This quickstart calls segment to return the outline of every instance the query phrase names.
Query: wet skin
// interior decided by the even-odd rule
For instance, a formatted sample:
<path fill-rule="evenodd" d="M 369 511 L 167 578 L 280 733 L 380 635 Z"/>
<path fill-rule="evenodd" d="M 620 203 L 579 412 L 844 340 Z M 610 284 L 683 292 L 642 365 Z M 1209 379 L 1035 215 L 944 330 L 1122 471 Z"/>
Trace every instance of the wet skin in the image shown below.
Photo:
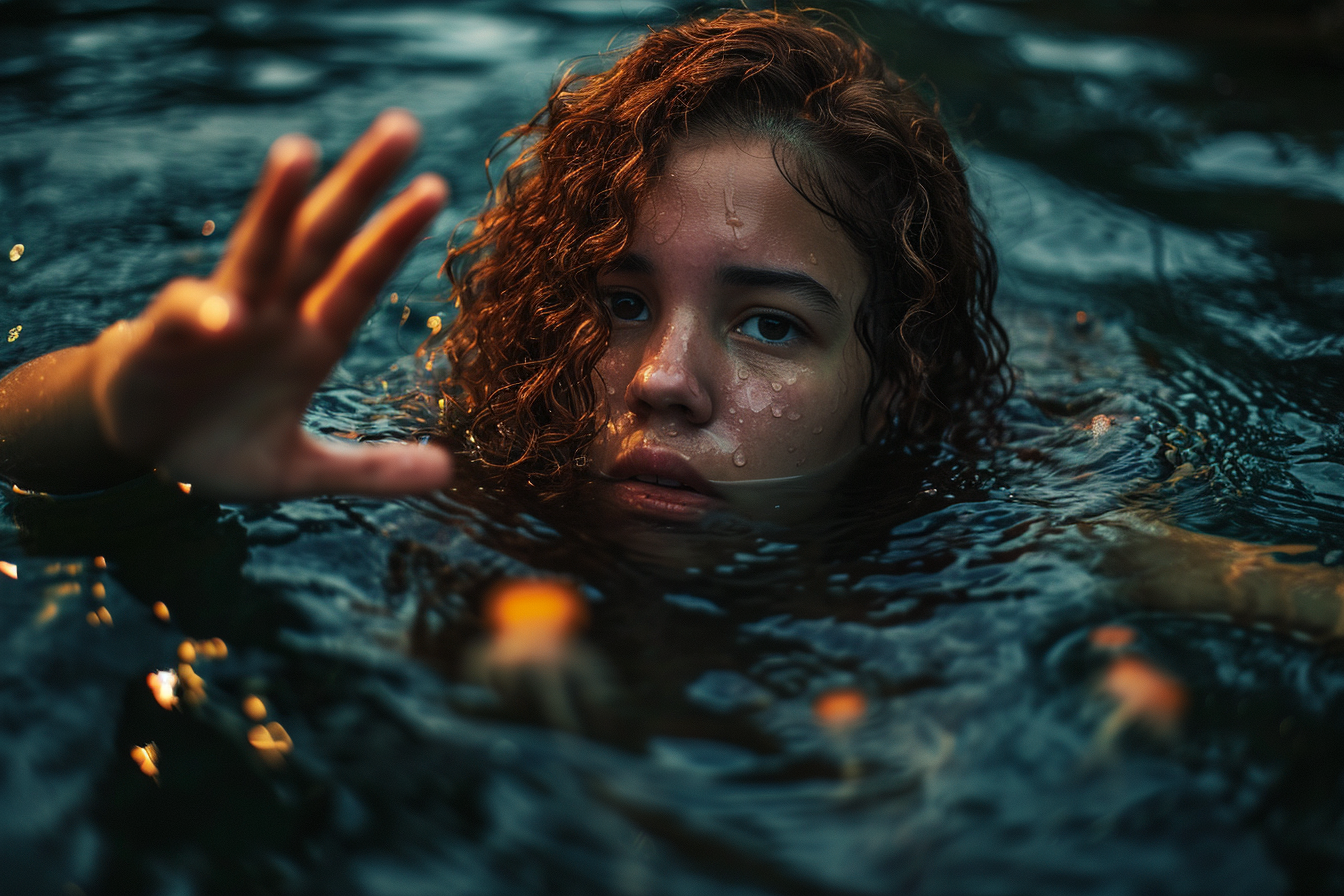
<path fill-rule="evenodd" d="M 871 374 L 870 363 L 855 334 L 854 321 L 867 287 L 866 263 L 839 228 L 788 184 L 764 139 L 736 135 L 685 143 L 672 153 L 667 170 L 644 204 L 627 254 L 597 279 L 614 324 L 610 346 L 597 370 L 608 396 L 610 423 L 593 448 L 600 499 L 606 506 L 660 522 L 693 522 L 726 502 L 713 483 L 783 478 L 818 471 L 851 454 L 864 440 L 861 405 Z"/>

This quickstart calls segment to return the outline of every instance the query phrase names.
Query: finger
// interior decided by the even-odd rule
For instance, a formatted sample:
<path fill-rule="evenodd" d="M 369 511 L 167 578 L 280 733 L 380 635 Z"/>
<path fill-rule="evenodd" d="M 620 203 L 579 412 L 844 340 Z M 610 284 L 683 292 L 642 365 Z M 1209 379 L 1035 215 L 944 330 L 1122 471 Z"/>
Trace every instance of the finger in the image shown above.
<path fill-rule="evenodd" d="M 302 200 L 317 162 L 318 150 L 312 141 L 301 135 L 285 135 L 272 144 L 261 177 L 238 223 L 233 229 L 226 252 L 216 269 L 212 278 L 221 291 L 233 293 L 254 304 L 270 291 L 266 289 L 276 275 L 282 257 L 285 235 Z"/>
<path fill-rule="evenodd" d="M 359 324 L 379 289 L 397 268 L 420 234 L 442 207 L 447 198 L 447 187 L 441 178 L 430 173 L 418 177 L 400 194 L 391 201 L 347 245 L 325 276 L 309 293 L 302 306 L 301 315 L 305 323 L 319 328 L 344 344 Z"/>
<path fill-rule="evenodd" d="M 308 495 L 356 494 L 380 497 L 394 497 L 428 492 L 443 488 L 450 484 L 453 470 L 452 456 L 444 448 L 430 444 L 399 443 L 349 444 L 307 434 L 290 474 L 280 488 L 285 495 L 295 496 Z"/>
<path fill-rule="evenodd" d="M 389 110 L 381 114 L 300 207 L 286 247 L 280 297 L 296 304 L 328 267 L 381 193 L 410 157 L 419 139 L 420 126 L 412 116 L 401 110 Z"/>

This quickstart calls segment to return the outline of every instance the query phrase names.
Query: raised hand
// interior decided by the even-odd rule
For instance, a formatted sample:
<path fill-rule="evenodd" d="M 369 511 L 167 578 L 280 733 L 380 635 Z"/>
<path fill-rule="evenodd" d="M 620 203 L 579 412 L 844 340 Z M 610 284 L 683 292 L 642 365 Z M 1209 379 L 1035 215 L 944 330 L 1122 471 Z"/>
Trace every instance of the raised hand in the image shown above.
<path fill-rule="evenodd" d="M 287 136 L 275 141 L 253 196 L 231 236 L 225 256 L 209 279 L 179 279 L 168 284 L 139 317 L 110 327 L 92 344 L 88 380 L 93 414 L 103 438 L 118 455 L 226 499 L 265 499 L 331 492 L 390 495 L 427 491 L 447 484 L 452 471 L 448 452 L 428 444 L 343 444 L 304 431 L 301 420 L 314 393 L 337 362 L 378 291 L 443 204 L 447 187 L 437 175 L 420 175 L 355 232 L 370 206 L 414 150 L 420 127 L 408 113 L 394 110 L 383 113 L 312 192 L 306 191 L 318 158 L 316 148 L 306 137 Z"/>

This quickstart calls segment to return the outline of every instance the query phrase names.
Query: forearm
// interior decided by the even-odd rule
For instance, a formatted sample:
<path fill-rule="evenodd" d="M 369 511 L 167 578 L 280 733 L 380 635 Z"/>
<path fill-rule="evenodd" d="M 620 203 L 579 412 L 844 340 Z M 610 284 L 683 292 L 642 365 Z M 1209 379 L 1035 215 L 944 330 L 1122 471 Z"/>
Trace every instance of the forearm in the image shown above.
<path fill-rule="evenodd" d="M 144 474 L 149 468 L 117 452 L 108 442 L 101 429 L 92 398 L 92 375 L 97 342 L 56 351 L 27 362 L 0 380 L 0 475 L 23 488 L 58 493 L 75 493 L 96 490 Z"/>
<path fill-rule="evenodd" d="M 1299 545 L 1258 545 L 1207 535 L 1131 516 L 1108 520 L 1109 544 L 1102 554 L 1099 571 L 1121 584 L 1122 593 L 1131 601 L 1147 606 L 1184 612 L 1226 614 L 1245 621 L 1265 623 L 1316 637 L 1344 636 L 1344 570 L 1315 563 L 1286 563 L 1276 559 L 1275 554 L 1298 554 L 1311 548 Z"/>

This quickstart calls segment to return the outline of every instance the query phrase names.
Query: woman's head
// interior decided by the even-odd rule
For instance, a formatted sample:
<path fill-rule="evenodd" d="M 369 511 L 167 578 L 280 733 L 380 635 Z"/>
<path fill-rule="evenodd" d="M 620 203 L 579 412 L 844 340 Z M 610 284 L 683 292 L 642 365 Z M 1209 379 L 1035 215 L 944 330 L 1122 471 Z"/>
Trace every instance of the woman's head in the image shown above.
<path fill-rule="evenodd" d="M 607 72 L 566 77 L 536 119 L 513 133 L 526 142 L 467 243 L 451 251 L 447 266 L 462 310 L 445 344 L 455 375 L 444 388 L 477 455 L 488 465 L 524 473 L 539 486 L 561 490 L 591 454 L 610 441 L 612 414 L 644 414 L 618 399 L 642 368 L 635 362 L 615 372 L 608 352 L 615 314 L 618 343 L 633 306 L 612 307 L 611 272 L 631 270 L 631 245 L 650 238 L 673 172 L 696 152 L 718 165 L 730 145 L 757 157 L 764 155 L 800 202 L 791 215 L 812 214 L 835 238 L 825 252 L 845 254 L 859 290 L 846 313 L 861 376 L 850 427 L 860 441 L 937 439 L 982 417 L 1004 393 L 1003 334 L 989 314 L 995 274 L 992 253 L 974 216 L 962 170 L 943 128 L 910 86 L 890 73 L 866 44 L 799 17 L 738 11 L 653 32 Z M 732 192 L 721 184 L 701 186 L 724 193 L 723 221 L 734 219 Z M 729 446 L 759 457 L 776 445 Z M 658 296 L 641 296 L 650 306 L 648 320 L 660 311 Z M 735 398 L 712 413 L 743 412 Z M 760 318 L 747 324 L 749 337 L 763 336 Z M 737 319 L 723 324 L 736 338 L 745 335 Z"/>

